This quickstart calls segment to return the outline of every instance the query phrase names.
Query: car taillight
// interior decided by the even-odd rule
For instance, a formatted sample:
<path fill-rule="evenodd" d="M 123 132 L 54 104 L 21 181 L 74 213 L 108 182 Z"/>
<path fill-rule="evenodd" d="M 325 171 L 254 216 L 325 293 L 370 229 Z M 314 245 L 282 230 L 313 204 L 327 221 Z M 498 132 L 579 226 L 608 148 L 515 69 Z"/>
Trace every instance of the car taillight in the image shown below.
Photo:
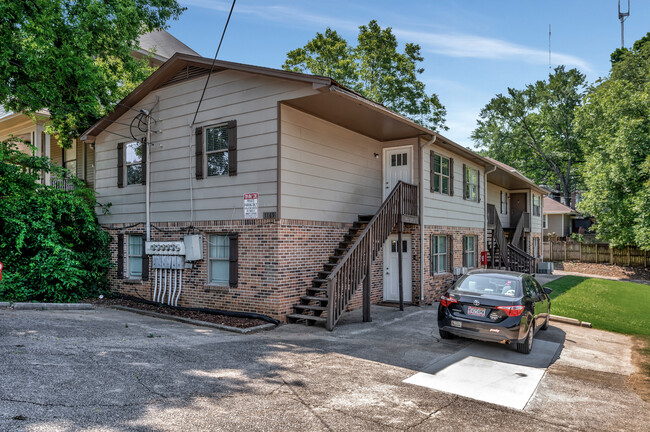
<path fill-rule="evenodd" d="M 451 305 L 451 304 L 458 303 L 458 300 L 455 299 L 450 297 L 445 296 L 441 296 L 440 302 L 443 307 L 447 307 Z"/>
<path fill-rule="evenodd" d="M 497 306 L 496 309 L 500 310 L 506 313 L 507 316 L 512 317 L 520 316 L 524 310 L 524 306 L 522 305 L 517 305 L 515 306 Z"/>

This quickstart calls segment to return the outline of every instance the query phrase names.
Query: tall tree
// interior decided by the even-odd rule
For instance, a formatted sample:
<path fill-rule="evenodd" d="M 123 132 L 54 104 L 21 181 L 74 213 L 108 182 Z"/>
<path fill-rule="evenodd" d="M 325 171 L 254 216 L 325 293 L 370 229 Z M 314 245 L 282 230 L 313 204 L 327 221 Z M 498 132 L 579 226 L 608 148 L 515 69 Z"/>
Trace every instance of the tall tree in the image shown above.
<path fill-rule="evenodd" d="M 25 0 L 0 2 L 0 83 L 0 104 L 10 111 L 21 111 L 29 115 L 44 109 L 49 110 L 51 118 L 50 132 L 58 132 L 63 145 L 68 145 L 72 137 L 76 136 L 100 117 L 150 73 L 146 59 L 138 61 L 130 53 L 138 48 L 138 37 L 146 32 L 165 27 L 168 20 L 177 18 L 183 10 L 175 0 Z"/>
<path fill-rule="evenodd" d="M 334 30 L 327 28 L 324 34 L 319 33 L 303 47 L 290 51 L 282 68 L 287 70 L 328 76 L 359 93 L 396 111 L 433 130 L 446 129 L 445 122 L 446 110 L 435 93 L 427 95 L 424 83 L 417 79 L 425 70 L 417 65 L 424 59 L 420 53 L 420 45 L 406 42 L 403 54 L 399 52 L 397 40 L 390 27 L 382 29 L 374 19 L 367 25 L 359 26 L 357 46 L 352 46 Z"/>
<path fill-rule="evenodd" d="M 500 94 L 493 98 L 481 111 L 477 129 L 473 132 L 472 137 L 478 148 L 484 148 L 487 155 L 514 167 L 538 183 L 554 185 L 559 183 L 566 205 L 570 205 L 570 197 L 576 186 L 578 178 L 575 165 L 582 157 L 578 139 L 574 127 L 575 109 L 580 106 L 586 85 L 585 76 L 576 69 L 566 70 L 564 66 L 558 66 L 547 80 L 528 85 L 522 90 L 508 88 L 507 95 Z"/>
<path fill-rule="evenodd" d="M 650 250 L 650 32 L 644 38 L 636 42 L 631 50 L 617 50 L 612 57 L 612 68 L 608 77 L 600 80 L 589 90 L 583 107 L 578 110 L 576 120 L 577 128 L 581 135 L 585 157 L 583 176 L 586 190 L 578 209 L 595 217 L 597 222 L 595 228 L 600 238 L 616 246 L 635 244 L 646 250 Z"/>

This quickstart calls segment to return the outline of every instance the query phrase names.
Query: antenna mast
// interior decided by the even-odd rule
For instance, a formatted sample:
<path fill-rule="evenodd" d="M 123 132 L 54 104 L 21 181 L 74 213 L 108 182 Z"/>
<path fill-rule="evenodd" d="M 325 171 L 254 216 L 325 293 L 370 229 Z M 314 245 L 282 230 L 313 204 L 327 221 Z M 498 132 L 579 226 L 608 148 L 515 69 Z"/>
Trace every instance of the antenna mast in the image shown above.
<path fill-rule="evenodd" d="M 622 1 L 618 0 L 618 16 L 621 23 L 621 48 L 624 48 L 624 22 L 630 14 L 630 0 L 628 0 L 627 12 L 622 12 L 621 9 L 621 2 Z"/>
<path fill-rule="evenodd" d="M 549 73 L 550 73 L 552 68 L 551 67 L 551 24 L 549 24 L 549 38 L 548 42 L 549 52 Z"/>

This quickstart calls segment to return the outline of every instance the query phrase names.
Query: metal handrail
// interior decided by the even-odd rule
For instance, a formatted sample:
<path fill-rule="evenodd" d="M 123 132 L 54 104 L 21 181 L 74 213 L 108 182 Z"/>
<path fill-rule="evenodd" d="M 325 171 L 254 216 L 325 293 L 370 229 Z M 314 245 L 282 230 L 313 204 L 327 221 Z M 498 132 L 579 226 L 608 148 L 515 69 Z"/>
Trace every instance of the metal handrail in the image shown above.
<path fill-rule="evenodd" d="M 345 310 L 359 285 L 368 274 L 369 264 L 376 258 L 384 243 L 399 221 L 402 215 L 418 216 L 418 197 L 417 186 L 399 181 L 354 243 L 327 277 L 328 312 L 326 328 L 332 330 Z"/>

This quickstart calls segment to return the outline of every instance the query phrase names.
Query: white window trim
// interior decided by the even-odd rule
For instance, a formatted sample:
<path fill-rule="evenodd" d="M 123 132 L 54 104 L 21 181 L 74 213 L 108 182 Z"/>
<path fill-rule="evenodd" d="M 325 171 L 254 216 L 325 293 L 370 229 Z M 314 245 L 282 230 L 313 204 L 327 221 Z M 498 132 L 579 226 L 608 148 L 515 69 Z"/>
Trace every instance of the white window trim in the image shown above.
<path fill-rule="evenodd" d="M 134 235 L 128 234 L 126 238 L 126 271 L 127 279 L 136 280 L 142 280 L 142 273 L 139 277 L 131 275 L 131 257 L 142 258 L 142 255 L 130 255 L 130 239 L 133 237 L 140 237 L 142 244 L 143 249 L 144 247 L 144 236 L 135 234 Z M 142 272 L 142 268 L 141 271 Z"/>
<path fill-rule="evenodd" d="M 431 186 L 434 190 L 434 193 L 451 196 L 451 189 L 453 186 L 451 182 L 451 158 L 442 155 L 434 152 L 434 159 L 439 156 L 440 160 L 440 172 L 435 172 L 435 163 L 431 168 L 434 178 L 438 175 L 440 179 L 439 182 L 439 186 L 440 190 L 436 192 L 434 185 Z M 450 174 L 446 175 L 442 174 L 442 161 L 443 159 L 447 160 L 448 169 Z M 448 181 L 448 189 L 446 193 L 442 191 L 442 179 L 447 177 Z"/>
<path fill-rule="evenodd" d="M 140 162 L 133 163 L 129 163 L 127 157 L 128 147 L 130 144 L 139 143 L 141 147 L 144 143 L 136 141 L 132 141 L 124 144 L 124 172 L 123 171 L 124 179 L 124 185 L 127 186 L 138 185 L 142 185 L 142 177 L 140 182 L 134 183 L 129 183 L 128 170 L 129 166 L 143 165 L 143 160 L 142 156 Z"/>
<path fill-rule="evenodd" d="M 471 268 L 477 268 L 477 236 L 471 235 L 473 236 L 465 236 L 463 240 L 463 263 L 464 267 Z M 468 238 L 473 238 L 473 251 L 466 249 L 466 242 Z M 467 255 L 472 252 L 473 256 L 472 265 L 465 265 L 468 264 Z"/>
<path fill-rule="evenodd" d="M 548 229 L 548 216 L 549 215 L 545 214 L 543 216 L 543 229 Z"/>
<path fill-rule="evenodd" d="M 468 165 L 465 165 L 465 168 L 469 170 L 469 177 L 467 172 L 464 173 L 465 182 L 463 185 L 463 196 L 465 200 L 473 202 L 479 202 L 479 194 L 480 174 L 480 170 L 472 167 Z M 476 172 L 476 178 L 477 182 L 472 184 L 471 180 L 471 176 L 472 172 Z M 467 185 L 471 185 L 469 197 L 466 195 L 467 189 Z M 471 197 L 473 190 L 475 193 L 475 198 Z"/>
<path fill-rule="evenodd" d="M 508 215 L 508 196 L 506 192 L 504 191 L 500 191 L 500 213 L 504 215 Z"/>
<path fill-rule="evenodd" d="M 436 256 L 440 257 L 444 257 L 445 271 L 441 272 L 437 271 L 438 269 L 434 267 L 433 275 L 439 275 L 443 274 L 450 273 L 449 264 L 449 238 L 447 235 L 437 234 L 432 234 L 431 243 L 431 265 L 434 266 Z M 437 246 L 437 238 L 442 236 L 445 240 L 445 253 L 434 253 L 434 247 L 433 249 L 434 242 Z"/>
<path fill-rule="evenodd" d="M 207 256 L 207 285 L 218 287 L 229 287 L 230 273 L 229 262 L 230 264 L 230 258 L 215 258 L 211 257 L 210 253 L 212 241 L 213 237 L 219 236 L 220 237 L 225 237 L 227 241 L 229 256 L 230 254 L 230 239 L 227 234 L 223 233 L 212 233 L 207 235 L 207 247 L 208 251 Z M 225 261 L 228 265 L 228 271 L 227 280 L 224 282 L 212 282 L 212 265 L 211 265 L 213 261 Z"/>
<path fill-rule="evenodd" d="M 209 155 L 219 153 L 227 153 L 229 158 L 228 138 L 227 141 L 226 149 L 209 151 L 207 149 L 207 130 L 210 129 L 224 127 L 226 128 L 227 133 L 230 133 L 228 129 L 228 122 L 222 122 L 220 123 L 208 125 L 203 127 L 203 166 L 204 178 L 217 177 L 227 176 L 229 172 L 228 168 L 223 174 L 217 175 L 209 175 L 208 168 L 207 160 Z"/>
<path fill-rule="evenodd" d="M 541 199 L 540 195 L 532 194 L 532 210 L 533 216 L 540 216 L 541 214 Z M 538 203 L 536 207 L 535 202 L 536 197 L 538 199 Z M 537 208 L 537 214 L 535 211 Z"/>

